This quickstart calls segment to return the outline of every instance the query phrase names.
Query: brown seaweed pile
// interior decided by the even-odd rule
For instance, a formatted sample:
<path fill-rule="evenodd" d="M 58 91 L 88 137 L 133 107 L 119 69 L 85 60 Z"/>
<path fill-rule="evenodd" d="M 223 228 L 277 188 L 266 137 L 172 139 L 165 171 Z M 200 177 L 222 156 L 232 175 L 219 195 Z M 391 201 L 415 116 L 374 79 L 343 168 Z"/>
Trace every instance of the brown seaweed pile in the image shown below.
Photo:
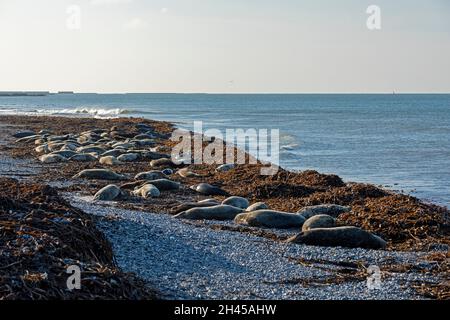
<path fill-rule="evenodd" d="M 60 198 L 56 190 L 46 185 L 20 183 L 13 179 L 1 178 L 0 186 L 0 299 L 22 300 L 49 299 L 149 299 L 157 297 L 143 282 L 132 275 L 121 272 L 114 263 L 112 249 L 102 233 L 96 229 L 91 218 L 81 211 L 72 207 Z M 69 276 L 66 269 L 71 265 L 78 265 L 81 270 L 81 289 L 68 290 L 66 282 Z"/>
<path fill-rule="evenodd" d="M 206 182 L 220 187 L 231 194 L 248 198 L 251 202 L 262 201 L 267 203 L 271 209 L 289 212 L 295 212 L 306 206 L 332 203 L 351 207 L 351 211 L 339 217 L 339 222 L 344 225 L 354 225 L 381 236 L 388 241 L 389 249 L 406 250 L 423 250 L 436 243 L 450 245 L 450 223 L 448 209 L 425 203 L 413 197 L 386 190 L 370 184 L 354 183 L 345 183 L 340 177 L 330 174 L 322 174 L 312 170 L 300 172 L 292 172 L 280 168 L 276 175 L 266 176 L 260 174 L 262 163 L 238 165 L 228 172 L 216 172 L 216 165 L 189 165 L 190 170 L 201 176 L 183 178 L 174 173 L 170 179 L 180 182 L 186 187 L 177 191 L 163 192 L 161 197 L 147 201 L 127 202 L 121 203 L 123 207 L 162 213 L 170 213 L 170 209 L 182 203 L 196 201 L 206 198 L 187 188 L 192 184 Z M 55 134 L 76 133 L 96 128 L 107 129 L 117 125 L 125 135 L 133 136 L 134 124 L 143 123 L 150 125 L 163 137 L 158 141 L 158 145 L 173 146 L 175 142 L 167 139 L 173 127 L 170 123 L 136 118 L 105 119 L 48 117 L 27 117 L 13 116 L 0 118 L 0 122 L 14 124 L 9 133 L 20 128 L 37 131 L 43 129 L 51 129 Z M 86 163 L 71 162 L 48 166 L 42 166 L 43 170 L 39 175 L 41 179 L 53 180 L 56 178 L 67 179 L 84 169 L 99 167 L 97 163 Z M 112 170 L 129 176 L 131 182 L 135 174 L 152 169 L 147 161 L 137 161 L 126 165 L 110 166 Z M 11 143 L 6 150 L 10 154 L 18 156 L 35 158 L 36 155 L 29 144 L 17 144 Z M 66 189 L 66 191 L 79 191 L 93 194 L 105 184 L 98 181 L 91 181 L 87 184 L 77 184 Z M 218 201 L 224 198 L 217 196 Z"/>

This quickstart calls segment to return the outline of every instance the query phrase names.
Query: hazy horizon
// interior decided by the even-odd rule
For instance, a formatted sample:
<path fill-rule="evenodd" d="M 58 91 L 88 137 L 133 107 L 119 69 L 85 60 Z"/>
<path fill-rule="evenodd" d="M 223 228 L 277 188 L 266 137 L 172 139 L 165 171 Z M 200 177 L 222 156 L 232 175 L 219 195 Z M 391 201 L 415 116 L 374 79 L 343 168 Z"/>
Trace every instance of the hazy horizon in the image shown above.
<path fill-rule="evenodd" d="M 450 5 L 447 0 L 400 0 L 393 3 L 386 0 L 369 1 L 347 0 L 337 3 L 331 0 L 303 1 L 286 0 L 282 1 L 216 0 L 207 2 L 199 0 L 69 0 L 35 0 L 0 0 L 0 71 L 0 91 L 74 91 L 78 93 L 182 93 L 277 94 L 334 94 L 443 93 L 450 93 Z M 369 15 L 366 10 L 372 4 L 381 8 L 381 30 L 369 30 L 366 25 Z"/>

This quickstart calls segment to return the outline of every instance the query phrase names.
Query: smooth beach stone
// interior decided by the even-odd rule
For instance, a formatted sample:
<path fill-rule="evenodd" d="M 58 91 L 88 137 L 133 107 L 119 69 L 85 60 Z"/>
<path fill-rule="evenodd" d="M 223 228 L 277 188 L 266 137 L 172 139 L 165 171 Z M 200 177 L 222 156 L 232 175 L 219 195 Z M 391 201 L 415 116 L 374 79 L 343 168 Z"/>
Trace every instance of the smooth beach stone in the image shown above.
<path fill-rule="evenodd" d="M 379 237 L 371 233 L 356 227 L 346 226 L 347 227 L 324 228 L 312 229 L 301 233 L 289 239 L 288 242 L 317 246 L 321 246 L 336 247 L 336 246 L 352 248 L 381 249 L 386 248 L 386 241 Z"/>
<path fill-rule="evenodd" d="M 220 204 L 217 200 L 211 201 L 211 199 L 206 199 L 210 201 L 189 202 L 178 205 L 172 208 L 171 211 L 174 215 L 175 214 L 186 211 L 193 208 L 210 207 L 220 205 Z"/>
<path fill-rule="evenodd" d="M 157 187 L 152 184 L 146 184 L 144 185 L 138 189 L 132 192 L 133 195 L 142 197 L 143 198 L 148 199 L 146 198 L 159 197 L 160 195 L 160 191 Z"/>
<path fill-rule="evenodd" d="M 122 149 L 114 149 L 105 152 L 100 155 L 101 157 L 112 156 L 116 157 L 116 158 L 121 155 L 125 153 L 126 153 L 126 151 Z"/>
<path fill-rule="evenodd" d="M 100 180 L 125 180 L 126 178 L 122 175 L 116 173 L 110 170 L 104 169 L 86 169 L 75 175 L 73 178 L 95 179 Z"/>
<path fill-rule="evenodd" d="M 217 206 L 194 208 L 190 209 L 186 211 L 180 213 L 174 216 L 175 218 L 179 218 L 197 220 L 234 220 L 235 216 L 243 211 L 242 209 L 227 205 L 215 205 Z"/>
<path fill-rule="evenodd" d="M 42 163 L 46 163 L 48 164 L 53 163 L 64 162 L 68 159 L 58 154 L 46 154 L 48 155 L 42 155 L 39 159 Z"/>
<path fill-rule="evenodd" d="M 96 157 L 90 154 L 84 153 L 78 153 L 80 154 L 76 154 L 69 158 L 69 161 L 84 162 L 93 162 L 98 160 Z"/>
<path fill-rule="evenodd" d="M 246 210 L 247 212 L 260 210 L 269 209 L 268 205 L 263 202 L 258 202 L 249 206 Z"/>
<path fill-rule="evenodd" d="M 302 227 L 302 231 L 307 231 L 311 229 L 322 228 L 331 228 L 336 227 L 336 219 L 328 215 L 319 214 L 321 215 L 316 215 L 306 220 Z"/>
<path fill-rule="evenodd" d="M 107 165 L 118 165 L 122 163 L 116 157 L 112 156 L 103 156 L 105 157 L 100 157 L 99 162 L 100 164 Z"/>
<path fill-rule="evenodd" d="M 211 184 L 205 183 L 201 183 L 190 187 L 191 189 L 204 195 L 220 195 L 227 196 L 228 194 L 227 192 L 218 187 L 210 185 Z"/>
<path fill-rule="evenodd" d="M 180 187 L 180 183 L 171 180 L 165 179 L 157 179 L 155 180 L 150 180 L 146 182 L 149 184 L 151 184 L 158 188 L 159 190 L 163 191 L 178 190 Z"/>
<path fill-rule="evenodd" d="M 222 204 L 227 205 L 229 205 L 243 209 L 246 209 L 249 205 L 249 201 L 246 199 L 242 197 L 236 196 L 232 196 L 222 201 Z"/>
<path fill-rule="evenodd" d="M 169 166 L 171 167 L 176 166 L 172 161 L 171 159 L 165 158 L 159 158 L 161 159 L 156 159 L 151 161 L 150 164 L 151 167 L 156 167 Z"/>
<path fill-rule="evenodd" d="M 93 200 L 111 201 L 115 199 L 121 195 L 122 193 L 121 189 L 117 186 L 113 184 L 110 184 L 99 190 L 94 196 Z"/>
<path fill-rule="evenodd" d="M 234 218 L 235 223 L 258 227 L 275 228 L 285 229 L 288 228 L 301 228 L 306 219 L 302 216 L 297 214 L 275 211 L 271 210 L 256 210 L 258 211 L 247 212 L 237 215 L 235 219 Z"/>
<path fill-rule="evenodd" d="M 194 177 L 200 177 L 200 175 L 189 170 L 189 168 L 184 168 L 179 170 L 178 169 L 177 174 L 185 178 Z"/>
<path fill-rule="evenodd" d="M 349 207 L 342 206 L 334 204 L 324 204 L 322 205 L 308 206 L 301 209 L 296 213 L 303 215 L 306 219 L 308 219 L 313 216 L 321 214 L 325 214 L 336 218 L 337 217 L 341 214 L 350 211 Z"/>
<path fill-rule="evenodd" d="M 13 137 L 18 139 L 23 138 L 34 136 L 36 135 L 36 133 L 31 131 L 19 131 L 12 135 Z"/>
<path fill-rule="evenodd" d="M 136 153 L 126 153 L 117 157 L 117 161 L 118 160 L 122 162 L 131 162 L 136 161 L 139 157 L 140 156 Z"/>
<path fill-rule="evenodd" d="M 50 155 L 59 155 L 64 157 L 68 159 L 69 158 L 79 153 L 69 150 L 64 150 L 62 151 L 55 151 L 49 154 Z"/>
<path fill-rule="evenodd" d="M 234 164 L 223 164 L 219 166 L 216 169 L 216 171 L 221 172 L 226 172 L 236 167 L 235 166 Z"/>
<path fill-rule="evenodd" d="M 160 171 L 154 170 L 151 171 L 138 173 L 134 178 L 136 180 L 153 180 L 162 179 L 166 178 L 166 175 Z"/>

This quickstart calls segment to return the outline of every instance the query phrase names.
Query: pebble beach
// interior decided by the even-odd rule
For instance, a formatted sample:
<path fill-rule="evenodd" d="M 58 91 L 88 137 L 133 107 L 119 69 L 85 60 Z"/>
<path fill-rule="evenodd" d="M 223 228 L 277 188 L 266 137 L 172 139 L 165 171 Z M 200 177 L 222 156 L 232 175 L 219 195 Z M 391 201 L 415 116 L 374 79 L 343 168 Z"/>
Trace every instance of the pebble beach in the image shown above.
<path fill-rule="evenodd" d="M 4 179 L 15 179 L 22 184 L 45 185 L 54 190 L 66 205 L 82 212 L 93 221 L 93 227 L 104 236 L 111 249 L 111 261 L 102 261 L 116 269 L 118 277 L 139 288 L 143 299 L 156 296 L 162 299 L 377 299 L 449 299 L 448 282 L 449 216 L 446 208 L 423 202 L 415 198 L 390 191 L 368 184 L 345 182 L 336 175 L 326 175 L 314 171 L 292 172 L 281 168 L 275 176 L 263 177 L 257 174 L 262 165 L 239 165 L 220 172 L 217 165 L 173 165 L 166 156 L 173 145 L 168 138 L 174 128 L 171 123 L 134 118 L 106 119 L 24 116 L 1 116 L 0 175 Z M 302 229 L 318 207 L 325 212 L 332 224 L 329 229 L 357 231 L 364 241 L 350 241 L 346 238 L 318 241 L 315 235 L 320 228 Z M 370 266 L 379 267 L 382 285 L 376 290 L 367 286 Z M 270 220 L 259 210 L 245 211 L 250 204 L 260 204 L 272 215 Z M 215 207 L 226 209 L 226 213 L 208 217 Z M 51 280 L 43 279 L 32 284 L 38 288 Z M 142 179 L 136 175 L 150 172 L 152 178 Z M 17 133 L 27 131 L 29 136 L 17 137 Z M 343 212 L 329 211 L 331 205 Z M 143 188 L 150 183 L 155 189 Z M 104 187 L 115 185 L 106 191 Z M 147 290 L 157 293 L 149 295 Z"/>

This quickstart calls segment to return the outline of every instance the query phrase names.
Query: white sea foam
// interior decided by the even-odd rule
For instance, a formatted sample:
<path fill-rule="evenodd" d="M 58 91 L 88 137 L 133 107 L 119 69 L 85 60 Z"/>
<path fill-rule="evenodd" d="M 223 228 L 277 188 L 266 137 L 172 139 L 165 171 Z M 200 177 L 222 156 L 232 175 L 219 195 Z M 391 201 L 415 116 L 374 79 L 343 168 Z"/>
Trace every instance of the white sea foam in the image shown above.
<path fill-rule="evenodd" d="M 106 108 L 84 107 L 79 107 L 75 108 L 70 108 L 58 109 L 44 108 L 40 109 L 24 110 L 8 108 L 0 108 L 0 114 L 11 115 L 57 115 L 74 116 L 99 117 L 103 118 L 108 117 L 116 117 L 124 115 L 128 115 L 136 113 L 144 113 L 146 112 L 132 110 L 128 109 L 118 108 L 112 108 L 110 109 Z"/>

